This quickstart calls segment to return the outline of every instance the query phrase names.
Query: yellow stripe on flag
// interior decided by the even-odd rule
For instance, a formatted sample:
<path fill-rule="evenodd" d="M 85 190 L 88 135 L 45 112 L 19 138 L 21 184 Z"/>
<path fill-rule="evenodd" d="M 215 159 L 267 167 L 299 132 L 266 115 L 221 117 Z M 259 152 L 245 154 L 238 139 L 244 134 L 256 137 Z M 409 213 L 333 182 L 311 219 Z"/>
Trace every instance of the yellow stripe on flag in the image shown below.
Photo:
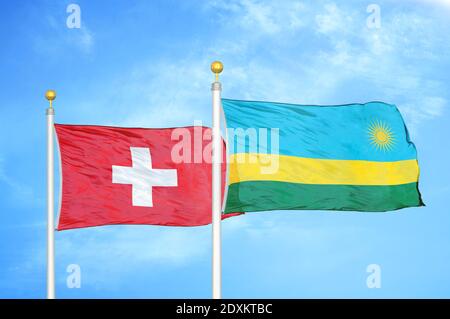
<path fill-rule="evenodd" d="M 245 153 L 230 154 L 229 169 L 229 184 L 247 181 L 273 181 L 308 184 L 362 185 L 397 185 L 417 182 L 419 175 L 419 167 L 416 159 L 391 162 L 382 162 L 358 160 L 339 160 L 304 158 L 300 157 L 281 155 Z"/>

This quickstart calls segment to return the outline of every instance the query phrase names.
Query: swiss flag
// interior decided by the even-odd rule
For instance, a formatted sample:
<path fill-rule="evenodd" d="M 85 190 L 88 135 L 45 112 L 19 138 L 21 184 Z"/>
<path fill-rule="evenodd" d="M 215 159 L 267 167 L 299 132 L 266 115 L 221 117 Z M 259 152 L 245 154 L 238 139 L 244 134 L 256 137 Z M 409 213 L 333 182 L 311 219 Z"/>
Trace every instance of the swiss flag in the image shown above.
<path fill-rule="evenodd" d="M 211 129 L 204 127 L 190 127 L 163 129 L 125 128 L 115 127 L 55 124 L 60 152 L 62 171 L 62 191 L 58 230 L 104 225 L 123 224 L 140 224 L 178 226 L 197 226 L 211 223 L 212 174 L 211 155 Z M 226 166 L 222 163 L 222 184 L 225 191 L 225 180 Z M 223 158 L 225 163 L 225 144 L 223 144 Z"/>

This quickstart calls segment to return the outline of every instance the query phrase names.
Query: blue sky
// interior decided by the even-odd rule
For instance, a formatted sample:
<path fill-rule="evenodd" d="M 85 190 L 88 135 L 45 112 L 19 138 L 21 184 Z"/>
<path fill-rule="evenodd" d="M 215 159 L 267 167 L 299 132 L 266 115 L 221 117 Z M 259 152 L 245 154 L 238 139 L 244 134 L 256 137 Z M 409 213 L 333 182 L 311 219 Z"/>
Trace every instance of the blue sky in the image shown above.
<path fill-rule="evenodd" d="M 225 65 L 222 80 L 224 98 L 269 100 L 305 104 L 338 104 L 379 100 L 398 105 L 417 147 L 421 172 L 421 192 L 427 206 L 380 214 L 366 213 L 302 211 L 253 213 L 223 221 L 223 296 L 227 298 L 404 297 L 450 297 L 450 218 L 448 200 L 450 196 L 449 90 L 450 74 L 450 0 L 396 1 L 258 1 L 254 0 L 206 1 L 76 1 L 81 9 L 81 29 L 66 28 L 68 1 L 0 1 L 0 81 L 2 94 L 0 136 L 0 298 L 45 298 L 46 247 L 45 110 L 47 105 L 43 96 L 46 89 L 53 88 L 59 93 L 55 103 L 56 121 L 60 123 L 160 127 L 192 125 L 195 119 L 211 124 L 210 83 L 214 79 L 208 67 L 211 61 L 219 58 Z M 211 227 L 108 226 L 56 233 L 56 291 L 58 297 L 119 298 L 210 298 Z M 81 268 L 81 289 L 69 289 L 66 285 L 68 264 L 78 264 Z M 381 289 L 368 289 L 366 266 L 377 263 L 381 268 Z M 381 28 L 368 28 L 366 7 L 373 2 L 380 6 Z"/>

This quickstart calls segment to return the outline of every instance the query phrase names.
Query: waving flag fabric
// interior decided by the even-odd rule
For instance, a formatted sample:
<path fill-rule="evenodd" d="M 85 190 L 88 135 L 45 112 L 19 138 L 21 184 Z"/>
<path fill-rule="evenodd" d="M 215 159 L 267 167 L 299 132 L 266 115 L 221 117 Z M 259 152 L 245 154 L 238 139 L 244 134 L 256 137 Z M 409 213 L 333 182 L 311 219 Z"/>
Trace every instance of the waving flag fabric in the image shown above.
<path fill-rule="evenodd" d="M 401 116 L 395 105 L 378 102 L 332 106 L 313 106 L 263 102 L 242 101 L 223 99 L 222 103 L 228 129 L 228 148 L 229 154 L 228 193 L 225 212 L 277 210 L 340 210 L 363 211 L 387 211 L 407 207 L 423 205 L 418 188 L 419 170 L 415 146 L 411 141 Z"/>
<path fill-rule="evenodd" d="M 60 150 L 62 174 L 62 191 L 58 230 L 93 226 L 117 224 L 141 224 L 183 226 L 197 226 L 211 223 L 211 129 L 204 127 L 190 127 L 170 129 L 153 129 L 94 126 L 60 125 L 55 125 Z M 225 181 L 225 164 L 221 172 Z"/>

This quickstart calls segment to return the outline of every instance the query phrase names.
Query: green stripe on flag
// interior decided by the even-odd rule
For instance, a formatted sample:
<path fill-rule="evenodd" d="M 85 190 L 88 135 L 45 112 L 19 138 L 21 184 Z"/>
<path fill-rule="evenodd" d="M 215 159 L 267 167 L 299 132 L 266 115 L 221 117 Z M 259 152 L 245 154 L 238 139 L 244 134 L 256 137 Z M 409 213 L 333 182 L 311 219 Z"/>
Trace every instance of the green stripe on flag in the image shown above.
<path fill-rule="evenodd" d="M 249 181 L 229 185 L 225 213 L 248 211 L 291 210 L 332 210 L 365 211 L 381 212 L 408 207 L 424 206 L 419 193 L 417 183 L 383 186 L 319 185 L 266 181 Z"/>

